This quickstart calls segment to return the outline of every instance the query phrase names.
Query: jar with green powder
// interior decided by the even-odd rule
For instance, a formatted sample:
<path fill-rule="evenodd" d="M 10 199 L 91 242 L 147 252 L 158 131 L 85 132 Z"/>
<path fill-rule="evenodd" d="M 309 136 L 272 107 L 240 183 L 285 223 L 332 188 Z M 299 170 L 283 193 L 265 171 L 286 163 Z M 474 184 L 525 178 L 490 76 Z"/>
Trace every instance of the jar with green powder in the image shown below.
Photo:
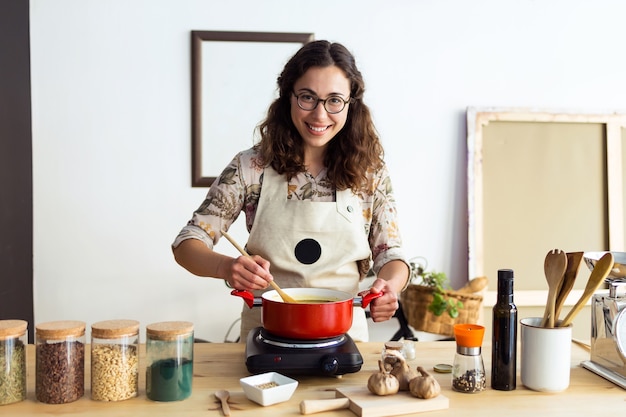
<path fill-rule="evenodd" d="M 192 323 L 183 321 L 169 321 L 150 324 L 146 328 L 146 394 L 149 399 L 156 401 L 179 401 L 188 398 L 192 392 L 193 366 L 193 346 L 194 336 Z"/>
<path fill-rule="evenodd" d="M 28 323 L 23 320 L 0 320 L 0 405 L 10 404 L 24 400 L 27 392 L 26 377 L 26 363 L 27 329 Z"/>

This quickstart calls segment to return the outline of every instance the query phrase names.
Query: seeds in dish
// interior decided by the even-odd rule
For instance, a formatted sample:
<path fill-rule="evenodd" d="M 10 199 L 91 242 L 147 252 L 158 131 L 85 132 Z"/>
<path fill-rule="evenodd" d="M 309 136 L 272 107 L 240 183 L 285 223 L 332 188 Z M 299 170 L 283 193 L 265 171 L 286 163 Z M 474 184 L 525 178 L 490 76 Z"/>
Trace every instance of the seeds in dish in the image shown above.
<path fill-rule="evenodd" d="M 255 386 L 260 389 L 267 389 L 279 386 L 280 385 L 276 382 L 272 381 L 269 382 L 256 385 Z"/>

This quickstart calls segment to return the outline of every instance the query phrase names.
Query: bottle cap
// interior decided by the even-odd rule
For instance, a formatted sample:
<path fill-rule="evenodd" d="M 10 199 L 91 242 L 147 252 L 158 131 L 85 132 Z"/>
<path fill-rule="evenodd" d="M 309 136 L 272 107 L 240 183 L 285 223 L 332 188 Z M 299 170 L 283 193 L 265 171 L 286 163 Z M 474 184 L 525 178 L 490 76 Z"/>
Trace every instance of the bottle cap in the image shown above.
<path fill-rule="evenodd" d="M 514 278 L 514 271 L 511 269 L 499 269 L 498 272 L 498 277 L 499 281 L 500 279 L 513 280 Z"/>
<path fill-rule="evenodd" d="M 435 372 L 442 373 L 451 373 L 453 368 L 452 365 L 448 364 L 440 363 L 442 364 L 435 364 L 433 368 Z"/>
<path fill-rule="evenodd" d="M 454 331 L 456 342 L 458 346 L 470 348 L 481 347 L 485 328 L 483 326 L 475 324 L 458 324 L 454 326 Z"/>

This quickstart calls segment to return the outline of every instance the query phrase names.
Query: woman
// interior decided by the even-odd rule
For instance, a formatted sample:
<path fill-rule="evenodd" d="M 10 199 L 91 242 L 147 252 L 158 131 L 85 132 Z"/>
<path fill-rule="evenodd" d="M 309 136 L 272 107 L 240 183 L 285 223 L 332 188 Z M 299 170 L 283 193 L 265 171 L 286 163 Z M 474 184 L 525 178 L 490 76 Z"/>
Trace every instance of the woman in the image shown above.
<path fill-rule="evenodd" d="M 370 315 L 375 323 L 390 319 L 398 307 L 398 295 L 408 283 L 409 270 L 401 250 L 401 242 L 397 226 L 395 203 L 381 145 L 368 108 L 363 102 L 364 82 L 353 57 L 343 45 L 326 41 L 314 41 L 303 46 L 287 63 L 278 79 L 279 97 L 271 104 L 266 118 L 259 126 L 260 142 L 252 148 L 238 153 L 212 185 L 205 200 L 172 244 L 176 261 L 194 275 L 224 279 L 233 288 L 253 291 L 257 296 L 265 290 L 272 279 L 283 288 L 306 287 L 327 288 L 357 294 L 359 283 L 371 266 L 377 277 L 369 291 L 385 293 L 370 304 Z M 247 228 L 250 234 L 246 249 L 253 256 L 233 258 L 213 251 L 214 246 L 241 212 L 245 213 Z M 243 307 L 240 341 L 245 341 L 249 331 L 261 325 L 259 308 Z M 356 307 L 350 335 L 357 341 L 368 341 L 367 324 L 363 310 Z"/>

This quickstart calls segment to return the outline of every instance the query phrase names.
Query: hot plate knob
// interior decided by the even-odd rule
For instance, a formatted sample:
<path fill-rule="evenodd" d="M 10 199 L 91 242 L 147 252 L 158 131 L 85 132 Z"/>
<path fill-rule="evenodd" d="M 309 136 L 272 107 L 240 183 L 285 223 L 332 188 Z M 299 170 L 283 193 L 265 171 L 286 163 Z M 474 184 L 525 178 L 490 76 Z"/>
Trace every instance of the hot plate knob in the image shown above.
<path fill-rule="evenodd" d="M 335 375 L 339 369 L 339 363 L 338 359 L 334 356 L 330 355 L 325 355 L 321 361 L 321 365 L 322 373 L 326 375 Z"/>

